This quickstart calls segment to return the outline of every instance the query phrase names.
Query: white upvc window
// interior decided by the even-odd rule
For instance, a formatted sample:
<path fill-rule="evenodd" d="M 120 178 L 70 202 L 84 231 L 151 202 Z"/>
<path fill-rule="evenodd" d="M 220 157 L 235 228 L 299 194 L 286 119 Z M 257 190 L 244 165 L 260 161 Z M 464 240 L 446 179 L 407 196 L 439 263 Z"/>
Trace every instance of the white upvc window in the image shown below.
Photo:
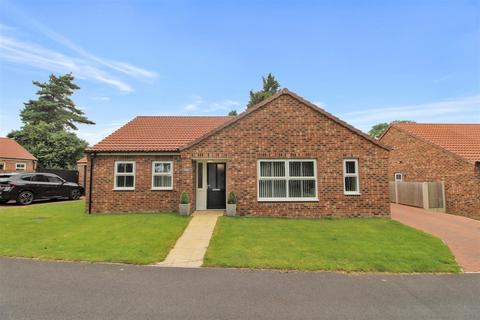
<path fill-rule="evenodd" d="M 344 195 L 360 195 L 359 182 L 359 176 L 358 159 L 344 159 L 343 162 L 344 184 Z"/>
<path fill-rule="evenodd" d="M 152 190 L 173 190 L 173 161 L 152 161 Z"/>
<path fill-rule="evenodd" d="M 15 170 L 23 171 L 26 170 L 26 163 L 20 162 L 22 163 L 16 163 L 15 168 L 16 168 Z"/>
<path fill-rule="evenodd" d="M 395 181 L 403 181 L 403 174 L 401 173 L 397 173 L 399 172 L 395 173 L 394 177 L 395 179 Z"/>
<path fill-rule="evenodd" d="M 135 161 L 115 161 L 114 187 L 115 190 L 135 190 Z"/>
<path fill-rule="evenodd" d="M 318 201 L 317 192 L 317 183 L 316 160 L 312 159 L 298 159 L 292 160 L 267 159 L 263 160 L 258 160 L 257 169 L 257 197 L 258 201 Z"/>

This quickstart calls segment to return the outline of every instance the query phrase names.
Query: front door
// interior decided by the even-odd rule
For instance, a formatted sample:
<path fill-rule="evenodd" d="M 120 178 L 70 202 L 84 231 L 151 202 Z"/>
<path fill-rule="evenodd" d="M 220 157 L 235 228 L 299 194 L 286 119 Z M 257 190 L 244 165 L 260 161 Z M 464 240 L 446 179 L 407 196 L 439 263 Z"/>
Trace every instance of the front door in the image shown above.
<path fill-rule="evenodd" d="M 207 209 L 226 209 L 226 163 L 207 163 Z"/>

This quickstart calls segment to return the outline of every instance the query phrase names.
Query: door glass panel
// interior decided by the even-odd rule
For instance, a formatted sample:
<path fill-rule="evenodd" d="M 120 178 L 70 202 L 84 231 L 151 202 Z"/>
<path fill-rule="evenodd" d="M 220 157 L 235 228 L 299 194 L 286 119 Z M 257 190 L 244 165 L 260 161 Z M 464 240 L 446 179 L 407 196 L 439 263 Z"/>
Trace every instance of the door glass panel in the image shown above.
<path fill-rule="evenodd" d="M 226 188 L 225 187 L 225 164 L 217 164 L 217 188 L 222 189 Z"/>
<path fill-rule="evenodd" d="M 208 179 L 207 183 L 209 188 L 212 189 L 216 189 L 217 187 L 217 182 L 216 165 L 212 163 L 208 163 L 210 164 L 207 164 L 207 171 L 208 176 L 207 179 Z"/>
<path fill-rule="evenodd" d="M 203 189 L 203 163 L 201 162 L 198 163 L 197 174 L 197 187 L 201 189 L 202 187 Z"/>

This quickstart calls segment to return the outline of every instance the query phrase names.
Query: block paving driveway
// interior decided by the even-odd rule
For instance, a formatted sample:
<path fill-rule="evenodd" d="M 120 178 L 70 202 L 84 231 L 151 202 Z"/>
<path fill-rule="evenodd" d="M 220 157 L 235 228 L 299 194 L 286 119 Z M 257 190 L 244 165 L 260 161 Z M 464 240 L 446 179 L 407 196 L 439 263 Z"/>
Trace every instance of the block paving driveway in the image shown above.
<path fill-rule="evenodd" d="M 462 267 L 465 272 L 480 272 L 480 221 L 459 216 L 443 213 L 429 211 L 418 208 L 395 204 L 391 204 L 391 218 L 402 223 L 436 236 L 442 239 L 448 246 L 455 256 L 457 261 Z"/>

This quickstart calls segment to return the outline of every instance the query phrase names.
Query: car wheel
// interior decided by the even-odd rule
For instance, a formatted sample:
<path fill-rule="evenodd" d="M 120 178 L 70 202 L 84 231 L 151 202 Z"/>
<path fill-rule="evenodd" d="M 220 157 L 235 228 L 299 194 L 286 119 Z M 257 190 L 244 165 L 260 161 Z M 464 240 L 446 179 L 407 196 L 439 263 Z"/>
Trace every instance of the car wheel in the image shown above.
<path fill-rule="evenodd" d="M 81 196 L 81 191 L 78 189 L 73 189 L 71 192 L 69 199 L 70 198 L 72 200 L 78 200 Z"/>
<path fill-rule="evenodd" d="M 18 205 L 19 204 L 24 205 L 28 205 L 32 203 L 34 199 L 34 194 L 30 191 L 22 191 L 18 196 L 16 201 Z"/>

